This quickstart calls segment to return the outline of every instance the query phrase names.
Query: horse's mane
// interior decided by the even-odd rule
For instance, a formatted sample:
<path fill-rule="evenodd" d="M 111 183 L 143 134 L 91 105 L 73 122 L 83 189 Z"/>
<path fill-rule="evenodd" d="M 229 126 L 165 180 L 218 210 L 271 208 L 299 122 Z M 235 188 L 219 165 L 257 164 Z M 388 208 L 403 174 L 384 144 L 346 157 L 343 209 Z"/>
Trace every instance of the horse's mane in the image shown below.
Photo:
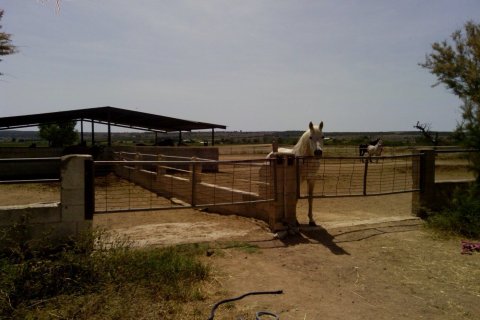
<path fill-rule="evenodd" d="M 304 133 L 299 139 L 295 146 L 293 147 L 292 152 L 293 153 L 297 156 L 301 156 L 310 155 L 309 148 L 308 140 L 309 134 L 309 130 L 308 130 L 304 132 Z"/>

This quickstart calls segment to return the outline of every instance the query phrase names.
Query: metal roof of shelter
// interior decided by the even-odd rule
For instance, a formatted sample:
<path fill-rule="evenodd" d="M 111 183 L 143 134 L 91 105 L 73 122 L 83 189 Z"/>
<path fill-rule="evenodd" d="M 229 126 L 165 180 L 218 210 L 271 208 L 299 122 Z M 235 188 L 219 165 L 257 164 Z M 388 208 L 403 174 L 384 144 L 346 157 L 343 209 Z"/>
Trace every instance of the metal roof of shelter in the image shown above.
<path fill-rule="evenodd" d="M 107 106 L 103 107 L 91 108 L 45 113 L 6 117 L 0 118 L 0 130 L 13 129 L 18 128 L 35 126 L 45 123 L 51 123 L 72 120 L 89 120 L 94 122 L 103 124 L 136 129 L 159 132 L 186 131 L 208 129 L 226 129 L 226 126 L 222 125 L 180 119 L 124 109 Z"/>

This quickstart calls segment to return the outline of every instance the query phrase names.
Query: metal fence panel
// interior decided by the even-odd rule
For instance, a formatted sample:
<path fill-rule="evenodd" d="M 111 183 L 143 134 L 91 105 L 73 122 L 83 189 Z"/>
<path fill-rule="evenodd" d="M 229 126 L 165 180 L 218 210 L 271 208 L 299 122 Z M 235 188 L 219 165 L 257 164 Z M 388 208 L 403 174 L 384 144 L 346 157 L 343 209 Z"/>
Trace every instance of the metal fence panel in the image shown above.
<path fill-rule="evenodd" d="M 154 210 L 213 206 L 245 203 L 273 201 L 275 196 L 273 181 L 273 171 L 270 160 L 245 160 L 241 161 L 95 161 L 95 213 L 147 210 Z M 206 165 L 211 167 L 214 162 L 216 170 L 201 170 Z"/>
<path fill-rule="evenodd" d="M 307 180 L 315 180 L 315 187 L 312 196 L 316 198 L 329 197 L 364 196 L 390 194 L 408 192 L 419 191 L 418 180 L 418 168 L 413 164 L 415 159 L 419 159 L 420 155 L 406 155 L 404 156 L 393 156 L 373 158 L 372 162 L 366 161 L 365 159 L 357 157 L 324 157 L 316 159 L 314 158 L 299 158 L 298 162 L 300 178 L 299 191 L 299 198 L 308 198 L 307 188 L 306 183 L 301 183 Z"/>

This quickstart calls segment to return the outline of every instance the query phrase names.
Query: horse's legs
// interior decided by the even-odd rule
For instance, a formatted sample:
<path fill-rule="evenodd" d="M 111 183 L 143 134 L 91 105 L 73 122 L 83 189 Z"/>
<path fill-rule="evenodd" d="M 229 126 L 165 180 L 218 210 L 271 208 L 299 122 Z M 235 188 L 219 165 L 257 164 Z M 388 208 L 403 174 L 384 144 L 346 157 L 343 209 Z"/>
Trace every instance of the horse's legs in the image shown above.
<path fill-rule="evenodd" d="M 309 225 L 312 226 L 316 226 L 316 224 L 314 220 L 313 219 L 313 214 L 312 210 L 313 204 L 313 194 L 315 182 L 314 180 L 309 180 L 307 181 L 308 187 L 308 201 L 309 207 L 308 211 Z"/>

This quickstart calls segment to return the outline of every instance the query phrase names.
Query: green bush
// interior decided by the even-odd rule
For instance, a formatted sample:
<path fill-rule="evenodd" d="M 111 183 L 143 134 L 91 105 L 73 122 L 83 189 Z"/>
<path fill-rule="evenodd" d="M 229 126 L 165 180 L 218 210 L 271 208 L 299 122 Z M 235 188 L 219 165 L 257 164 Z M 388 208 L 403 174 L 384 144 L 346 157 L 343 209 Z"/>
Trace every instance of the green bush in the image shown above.
<path fill-rule="evenodd" d="M 445 232 L 449 232 L 464 236 L 471 238 L 480 238 L 480 185 L 475 183 L 467 190 L 462 191 L 458 190 L 454 193 L 453 201 L 449 208 L 437 213 L 432 214 L 428 219 L 428 224 L 435 229 L 437 229 Z"/>
<path fill-rule="evenodd" d="M 119 237 L 115 237 L 104 231 L 93 231 L 75 241 L 55 246 L 24 241 L 23 232 L 21 226 L 14 226 L 2 240 L 9 245 L 6 250 L 2 250 L 0 256 L 0 318 L 42 318 L 41 314 L 48 314 L 50 309 L 63 318 L 88 318 L 98 314 L 103 318 L 110 318 L 110 314 L 124 314 L 124 305 L 130 305 L 132 299 L 142 299 L 158 305 L 168 304 L 172 301 L 185 301 L 202 299 L 198 285 L 209 276 L 209 268 L 198 260 L 198 255 L 204 251 L 202 247 L 194 245 L 162 248 L 133 248 L 128 241 Z M 83 300 L 88 300 L 90 308 L 83 308 Z M 167 310 L 172 308 L 159 306 L 159 310 Z M 136 294 L 134 298 L 131 293 L 133 289 Z M 113 304 L 117 311 L 111 310 Z"/>

